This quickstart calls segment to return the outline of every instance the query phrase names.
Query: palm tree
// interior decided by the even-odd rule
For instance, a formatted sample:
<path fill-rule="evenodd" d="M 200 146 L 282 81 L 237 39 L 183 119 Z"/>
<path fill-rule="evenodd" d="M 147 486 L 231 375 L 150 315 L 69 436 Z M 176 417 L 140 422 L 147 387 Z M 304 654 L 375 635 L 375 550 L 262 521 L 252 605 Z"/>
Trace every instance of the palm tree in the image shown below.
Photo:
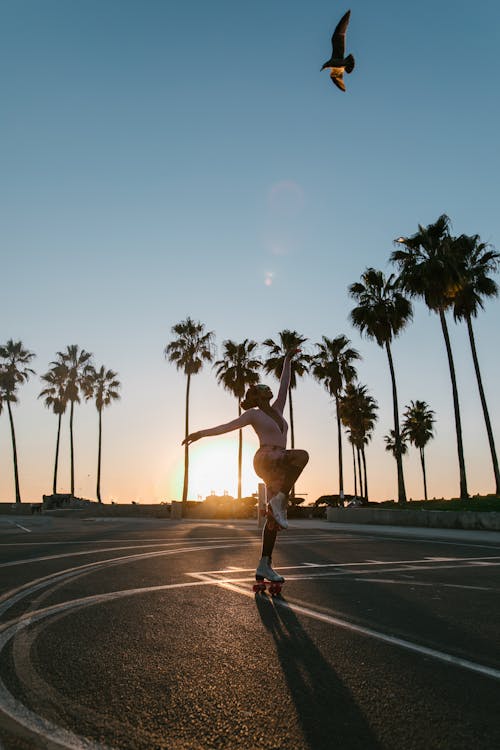
<path fill-rule="evenodd" d="M 419 449 L 421 463 L 423 475 L 424 491 L 424 499 L 428 499 L 424 448 L 429 441 L 434 435 L 434 411 L 430 409 L 426 402 L 417 400 L 418 401 L 412 401 L 406 406 L 406 410 L 404 414 L 403 433 L 413 445 Z"/>
<path fill-rule="evenodd" d="M 279 344 L 270 338 L 266 339 L 262 344 L 269 349 L 269 355 L 267 359 L 264 363 L 264 369 L 267 374 L 271 373 L 279 380 L 282 371 L 285 354 L 289 351 L 300 348 L 307 338 L 298 334 L 298 332 L 285 329 L 279 333 Z M 288 395 L 289 405 L 291 440 L 291 448 L 295 448 L 294 429 L 292 391 L 297 385 L 297 378 L 302 376 L 308 372 L 308 367 L 310 360 L 309 355 L 300 352 L 295 355 L 291 361 L 291 377 Z"/>
<path fill-rule="evenodd" d="M 396 434 L 394 429 L 390 429 L 388 433 L 384 436 L 384 440 L 386 444 L 386 451 L 390 452 L 396 460 L 397 456 L 397 447 Z M 406 455 L 408 451 L 408 447 L 406 441 L 406 434 L 403 428 L 400 437 L 400 442 L 401 456 Z"/>
<path fill-rule="evenodd" d="M 364 475 L 364 496 L 367 503 L 369 499 L 365 446 L 368 444 L 372 437 L 375 425 L 378 419 L 377 413 L 378 405 L 375 399 L 366 392 L 366 387 L 360 386 L 360 420 L 362 425 L 361 444 L 361 455 L 363 463 Z"/>
<path fill-rule="evenodd" d="M 67 406 L 66 387 L 68 376 L 68 369 L 64 364 L 54 365 L 48 372 L 41 376 L 41 379 L 46 385 L 39 394 L 39 398 L 43 398 L 46 408 L 52 408 L 53 413 L 57 415 L 58 421 L 55 457 L 53 481 L 53 494 L 57 494 L 57 481 L 59 454 L 60 438 L 62 416 L 65 412 Z"/>
<path fill-rule="evenodd" d="M 396 382 L 391 348 L 390 344 L 394 337 L 398 335 L 412 318 L 412 307 L 410 302 L 398 288 L 392 274 L 387 280 L 382 272 L 368 267 L 361 277 L 361 282 L 354 283 L 349 288 L 349 295 L 359 303 L 351 312 L 350 317 L 352 323 L 356 327 L 370 339 L 374 339 L 378 345 L 385 348 L 388 359 L 392 385 L 394 421 L 394 429 L 398 448 L 397 455 L 398 502 L 402 503 L 406 502 L 406 495 L 400 445 L 399 412 Z"/>
<path fill-rule="evenodd" d="M 339 475 L 339 496 L 342 501 L 344 497 L 343 466 L 342 437 L 341 420 L 339 410 L 339 400 L 342 389 L 356 378 L 357 374 L 352 362 L 361 358 L 358 352 L 349 346 L 351 342 L 346 336 L 340 335 L 333 339 L 322 336 L 322 342 L 315 344 L 318 350 L 313 360 L 312 367 L 312 375 L 323 384 L 330 396 L 334 397 L 336 406 Z"/>
<path fill-rule="evenodd" d="M 351 382 L 345 386 L 345 390 L 339 400 L 339 411 L 342 422 L 348 429 L 350 441 L 353 447 L 353 456 L 355 476 L 355 491 L 357 495 L 356 470 L 356 461 L 354 457 L 354 448 L 356 449 L 360 490 L 360 496 L 368 503 L 368 485 L 365 447 L 371 439 L 375 424 L 378 418 L 377 414 L 378 406 L 376 401 L 368 394 L 367 387 L 363 385 L 356 385 Z M 361 461 L 363 465 L 363 476 L 361 472 Z"/>
<path fill-rule="evenodd" d="M 0 346 L 0 359 L 5 361 L 0 363 L 0 402 L 6 402 L 9 418 L 11 433 L 13 456 L 16 503 L 20 503 L 21 499 L 16 440 L 11 404 L 18 401 L 16 392 L 20 385 L 26 383 L 34 372 L 28 365 L 36 355 L 23 347 L 22 342 L 9 339 L 5 345 Z"/>
<path fill-rule="evenodd" d="M 468 498 L 466 473 L 464 456 L 460 410 L 454 363 L 449 334 L 445 314 L 461 284 L 461 276 L 453 242 L 449 232 L 449 218 L 443 213 L 436 222 L 425 227 L 419 225 L 417 232 L 409 238 L 401 237 L 394 242 L 400 247 L 391 254 L 391 261 L 396 264 L 400 272 L 398 281 L 403 289 L 412 296 L 423 298 L 428 308 L 439 315 L 446 348 L 451 380 L 454 409 L 460 481 L 460 499 Z"/>
<path fill-rule="evenodd" d="M 185 439 L 189 433 L 189 401 L 191 377 L 200 372 L 205 362 L 211 362 L 213 358 L 213 348 L 214 332 L 205 332 L 205 326 L 200 322 L 195 322 L 189 316 L 185 319 L 171 328 L 171 333 L 177 337 L 166 346 L 164 350 L 165 357 L 187 376 L 185 404 Z M 184 516 L 187 505 L 189 467 L 189 447 L 186 442 L 185 448 L 183 493 L 182 498 L 182 512 Z"/>
<path fill-rule="evenodd" d="M 101 474 L 102 440 L 102 412 L 105 407 L 109 406 L 112 402 L 120 399 L 119 389 L 122 386 L 117 378 L 117 373 L 102 366 L 97 371 L 93 366 L 89 366 L 86 370 L 82 386 L 86 400 L 94 399 L 98 413 L 98 459 L 97 472 L 96 495 L 99 502 L 102 503 L 100 486 Z"/>
<path fill-rule="evenodd" d="M 246 387 L 258 383 L 259 379 L 258 371 L 262 365 L 261 361 L 253 355 L 258 344 L 254 341 L 245 339 L 241 344 L 230 340 L 224 340 L 223 345 L 223 359 L 215 361 L 217 379 L 222 386 L 236 397 L 238 401 L 238 416 L 241 416 L 241 401 L 244 396 Z M 242 492 L 241 488 L 242 480 L 242 430 L 239 431 L 238 456 L 238 480 L 237 499 L 241 500 Z"/>
<path fill-rule="evenodd" d="M 80 393 L 82 393 L 87 370 L 91 363 L 92 354 L 83 349 L 81 349 L 76 345 L 68 345 L 65 352 L 57 352 L 57 360 L 51 363 L 52 367 L 64 366 L 67 376 L 65 388 L 65 397 L 70 403 L 70 443 L 71 495 L 74 496 L 75 483 L 74 472 L 74 435 L 73 431 L 74 415 L 74 407 L 75 403 L 80 403 Z"/>
<path fill-rule="evenodd" d="M 471 350 L 487 433 L 493 466 L 496 489 L 496 494 L 500 496 L 500 477 L 499 466 L 491 424 L 479 366 L 472 321 L 483 307 L 483 298 L 490 298 L 498 296 L 498 284 L 488 275 L 498 270 L 500 254 L 487 244 L 480 241 L 480 237 L 476 235 L 470 236 L 462 235 L 454 240 L 455 256 L 459 265 L 461 277 L 461 283 L 453 298 L 453 313 L 455 320 L 465 320 L 467 327 Z"/>

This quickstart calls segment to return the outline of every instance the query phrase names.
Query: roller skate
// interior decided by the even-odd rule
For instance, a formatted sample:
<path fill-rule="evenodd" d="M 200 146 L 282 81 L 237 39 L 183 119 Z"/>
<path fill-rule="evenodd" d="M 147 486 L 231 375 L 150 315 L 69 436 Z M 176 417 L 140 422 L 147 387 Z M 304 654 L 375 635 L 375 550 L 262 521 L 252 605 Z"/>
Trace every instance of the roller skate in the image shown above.
<path fill-rule="evenodd" d="M 285 579 L 272 568 L 271 563 L 271 557 L 263 556 L 260 561 L 255 574 L 256 582 L 253 587 L 253 591 L 256 593 L 264 593 L 268 589 L 271 596 L 274 596 L 281 593 L 281 589 Z"/>
<path fill-rule="evenodd" d="M 284 529 L 288 529 L 287 511 L 286 513 L 287 498 L 286 494 L 282 492 L 278 492 L 275 496 L 272 497 L 268 504 L 268 512 L 274 519 L 280 528 Z"/>

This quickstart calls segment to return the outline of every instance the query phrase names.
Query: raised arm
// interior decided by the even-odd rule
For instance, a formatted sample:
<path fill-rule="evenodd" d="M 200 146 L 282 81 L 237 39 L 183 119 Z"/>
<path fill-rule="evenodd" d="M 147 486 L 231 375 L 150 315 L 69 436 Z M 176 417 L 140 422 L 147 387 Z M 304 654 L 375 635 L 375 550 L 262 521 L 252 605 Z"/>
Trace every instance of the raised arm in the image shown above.
<path fill-rule="evenodd" d="M 293 356 L 298 350 L 295 349 L 286 353 L 284 360 L 283 367 L 280 379 L 280 383 L 277 397 L 272 406 L 279 411 L 283 412 L 287 398 L 291 375 L 291 360 Z"/>
<path fill-rule="evenodd" d="M 186 439 L 182 441 L 182 444 L 189 444 L 198 440 L 204 437 L 219 435 L 238 429 L 247 425 L 251 424 L 253 416 L 251 411 L 246 411 L 239 417 L 229 422 L 214 427 L 201 430 L 190 434 Z"/>

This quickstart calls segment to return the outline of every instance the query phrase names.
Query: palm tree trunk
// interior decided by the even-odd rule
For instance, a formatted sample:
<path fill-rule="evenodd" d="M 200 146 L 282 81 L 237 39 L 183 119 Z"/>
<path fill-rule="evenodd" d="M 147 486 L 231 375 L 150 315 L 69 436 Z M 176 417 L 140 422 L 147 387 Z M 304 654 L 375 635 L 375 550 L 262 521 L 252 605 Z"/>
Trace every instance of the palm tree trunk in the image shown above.
<path fill-rule="evenodd" d="M 393 400 L 394 424 L 396 447 L 397 476 L 398 484 L 398 503 L 406 503 L 406 496 L 401 449 L 401 441 L 399 425 L 399 411 L 395 375 L 390 344 L 386 340 L 386 350 L 388 358 L 391 377 Z"/>
<path fill-rule="evenodd" d="M 426 474 L 425 461 L 424 448 L 419 448 L 420 454 L 421 463 L 423 475 L 424 491 L 424 498 L 426 502 L 428 499 L 427 487 Z"/>
<path fill-rule="evenodd" d="M 361 454 L 363 463 L 364 483 L 364 498 L 367 504 L 368 502 L 368 493 L 367 474 L 366 459 L 364 445 L 361 449 Z"/>
<path fill-rule="evenodd" d="M 473 331 L 471 318 L 468 314 L 466 318 L 471 349 L 478 386 L 489 443 L 493 466 L 496 489 L 496 495 L 500 495 L 500 474 L 494 439 L 481 376 L 475 343 L 475 339 Z"/>
<path fill-rule="evenodd" d="M 60 435 L 62 418 L 62 414 L 58 414 L 58 424 L 56 444 L 55 461 L 54 467 L 53 486 L 53 494 L 57 494 L 57 481 L 58 465 L 59 455 Z"/>
<path fill-rule="evenodd" d="M 444 310 L 439 308 L 439 314 L 447 352 L 452 388 L 456 433 L 460 480 L 460 499 L 466 499 L 469 497 L 467 488 L 466 474 L 463 447 L 461 421 L 458 394 L 454 364 L 449 335 Z"/>
<path fill-rule="evenodd" d="M 353 462 L 354 480 L 354 493 L 356 499 L 358 497 L 357 476 L 356 462 L 355 453 L 354 443 L 351 443 L 352 447 Z"/>
<path fill-rule="evenodd" d="M 362 500 L 364 497 L 364 492 L 362 476 L 361 465 L 361 459 L 360 455 L 361 453 L 359 447 L 356 447 L 357 458 L 358 472 L 359 478 L 360 496 Z"/>
<path fill-rule="evenodd" d="M 71 495 L 74 496 L 74 451 L 73 428 L 74 402 L 75 401 L 71 401 L 70 412 L 70 469 L 71 473 L 70 482 L 71 486 L 70 487 Z"/>
<path fill-rule="evenodd" d="M 342 439 L 341 421 L 339 413 L 339 403 L 338 394 L 335 394 L 336 406 L 337 427 L 338 441 L 338 452 L 339 474 L 339 497 L 342 502 L 344 498 L 343 466 Z"/>
<path fill-rule="evenodd" d="M 292 398 L 292 389 L 290 386 L 288 391 L 289 405 L 290 424 L 291 446 L 292 451 L 295 447 L 294 432 L 293 409 Z M 295 497 L 295 484 L 291 489 L 289 494 L 291 498 Z"/>
<path fill-rule="evenodd" d="M 15 503 L 21 503 L 21 499 L 19 483 L 18 465 L 17 452 L 16 441 L 13 418 L 10 402 L 8 395 L 7 396 L 7 406 L 9 417 L 11 432 L 12 443 L 13 457 L 14 471 L 15 487 Z"/>
<path fill-rule="evenodd" d="M 242 493 L 242 429 L 239 429 L 238 442 L 238 476 L 237 499 L 241 501 Z M 241 414 L 241 409 L 240 402 L 238 402 L 238 418 Z"/>
<path fill-rule="evenodd" d="M 188 485 L 189 463 L 189 449 L 187 441 L 185 445 L 184 462 L 184 475 L 182 501 L 182 517 L 186 516 L 187 503 Z M 189 434 L 189 405 L 190 383 L 191 375 L 187 374 L 187 382 L 185 404 L 185 439 Z"/>
<path fill-rule="evenodd" d="M 99 504 L 102 502 L 101 497 L 100 487 L 101 471 L 101 460 L 102 438 L 102 411 L 100 408 L 98 412 L 99 416 L 98 441 L 98 456 L 97 479 L 96 493 Z"/>

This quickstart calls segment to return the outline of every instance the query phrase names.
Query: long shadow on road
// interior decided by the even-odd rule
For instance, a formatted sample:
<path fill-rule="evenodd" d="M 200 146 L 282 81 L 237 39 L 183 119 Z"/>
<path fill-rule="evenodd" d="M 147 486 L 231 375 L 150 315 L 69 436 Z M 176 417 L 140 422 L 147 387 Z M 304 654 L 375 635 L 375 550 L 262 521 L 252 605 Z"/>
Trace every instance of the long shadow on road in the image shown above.
<path fill-rule="evenodd" d="M 258 611 L 264 625 L 273 636 L 276 646 L 276 652 L 292 698 L 296 708 L 296 713 L 309 747 L 313 750 L 333 750 L 337 748 L 344 750 L 376 750 L 381 748 L 365 717 L 357 705 L 351 693 L 309 636 L 292 610 L 287 607 L 284 600 L 276 604 L 267 595 L 257 594 L 255 598 Z"/>

